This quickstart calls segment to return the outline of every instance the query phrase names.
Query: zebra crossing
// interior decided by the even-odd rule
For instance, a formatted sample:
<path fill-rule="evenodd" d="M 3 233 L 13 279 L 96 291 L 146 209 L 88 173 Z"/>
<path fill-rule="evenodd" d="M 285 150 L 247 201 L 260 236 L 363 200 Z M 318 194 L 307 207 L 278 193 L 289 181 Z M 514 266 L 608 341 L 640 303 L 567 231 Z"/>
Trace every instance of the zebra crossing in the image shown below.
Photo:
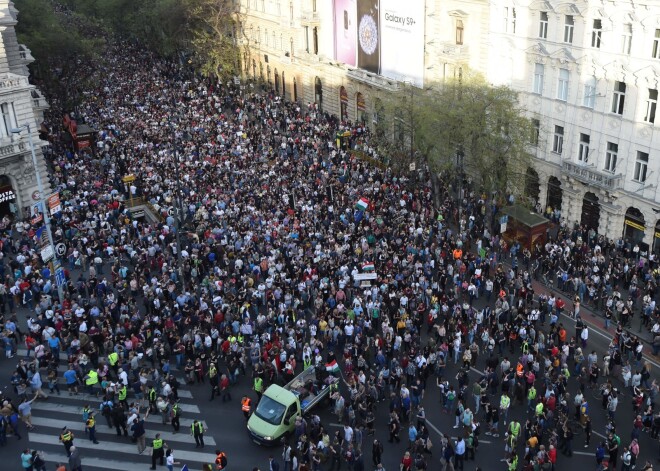
<path fill-rule="evenodd" d="M 187 465 L 190 471 L 206 471 L 205 465 L 214 462 L 216 443 L 212 436 L 204 436 L 205 448 L 196 450 L 194 440 L 190 433 L 192 423 L 196 419 L 202 422 L 206 429 L 206 424 L 202 419 L 200 409 L 194 402 L 193 394 L 187 388 L 182 372 L 175 370 L 171 372 L 181 384 L 178 390 L 179 406 L 182 412 L 179 432 L 175 433 L 171 424 L 163 424 L 161 414 L 141 414 L 145 421 L 147 450 L 138 455 L 137 447 L 129 438 L 117 435 L 114 427 L 109 427 L 100 410 L 101 398 L 85 393 L 82 388 L 80 394 L 72 396 L 68 394 L 62 375 L 67 368 L 66 353 L 60 353 L 61 360 L 58 370 L 61 395 L 48 393 L 50 397 L 46 400 L 38 399 L 32 403 L 32 423 L 34 428 L 26 434 L 30 448 L 40 451 L 49 468 L 58 463 L 69 463 L 64 447 L 59 440 L 60 433 L 65 425 L 75 435 L 74 444 L 79 450 L 84 471 L 119 470 L 124 471 L 131 470 L 148 469 L 151 465 L 150 444 L 158 432 L 168 448 L 173 450 L 176 461 L 182 463 L 174 467 L 179 470 L 183 464 Z M 96 422 L 96 437 L 99 444 L 92 443 L 86 434 L 82 414 L 85 404 L 97 413 Z M 28 352 L 24 349 L 18 349 L 17 358 L 25 357 Z M 157 465 L 158 469 L 165 471 L 166 467 Z M 24 442 L 13 442 L 23 446 Z M 132 402 L 130 393 L 127 401 Z M 44 391 L 48 392 L 45 383 Z M 10 436 L 9 440 L 16 440 Z"/>

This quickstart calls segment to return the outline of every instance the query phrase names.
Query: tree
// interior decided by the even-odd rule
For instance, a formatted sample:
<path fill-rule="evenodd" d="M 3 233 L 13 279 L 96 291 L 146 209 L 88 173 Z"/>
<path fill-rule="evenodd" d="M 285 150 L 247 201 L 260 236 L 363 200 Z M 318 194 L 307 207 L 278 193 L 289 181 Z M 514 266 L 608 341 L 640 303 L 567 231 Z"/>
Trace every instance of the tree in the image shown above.
<path fill-rule="evenodd" d="M 402 86 L 399 91 L 384 98 L 384 119 L 380 120 L 376 132 L 379 148 L 386 150 L 392 150 L 408 159 L 408 163 L 421 159 L 431 171 L 434 194 L 437 198 L 439 182 L 436 177 L 438 172 L 452 168 L 461 171 L 465 169 L 466 175 L 475 181 L 479 190 L 489 195 L 496 193 L 503 195 L 509 193 L 524 195 L 524 174 L 531 161 L 529 146 L 533 126 L 519 105 L 516 92 L 506 87 L 489 85 L 481 76 L 462 74 L 457 78 L 422 89 L 409 85 Z"/>
<path fill-rule="evenodd" d="M 186 0 L 190 20 L 189 25 L 192 32 L 192 44 L 195 54 L 196 65 L 202 74 L 218 78 L 222 80 L 241 74 L 240 61 L 240 49 L 239 42 L 243 39 L 238 37 L 242 34 L 239 3 L 228 0 Z"/>

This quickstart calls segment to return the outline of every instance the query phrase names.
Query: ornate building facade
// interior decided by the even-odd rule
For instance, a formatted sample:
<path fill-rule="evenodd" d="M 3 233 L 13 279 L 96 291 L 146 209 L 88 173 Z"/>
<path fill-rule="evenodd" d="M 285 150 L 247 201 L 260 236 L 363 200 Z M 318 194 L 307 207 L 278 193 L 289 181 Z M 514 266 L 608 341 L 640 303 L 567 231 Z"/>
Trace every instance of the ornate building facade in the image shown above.
<path fill-rule="evenodd" d="M 11 1 L 0 0 L 0 216 L 11 214 L 18 216 L 28 215 L 40 198 L 26 130 L 19 134 L 11 131 L 28 124 L 35 146 L 37 158 L 47 191 L 49 187 L 46 176 L 46 166 L 41 149 L 38 129 L 43 121 L 43 113 L 48 105 L 38 89 L 29 83 L 28 65 L 35 60 L 26 47 L 18 43 L 14 27 L 17 22 L 18 13 Z"/>
<path fill-rule="evenodd" d="M 516 0 L 466 1 L 409 0 L 404 8 L 423 10 L 419 16 L 410 15 L 413 21 L 423 21 L 422 41 L 409 46 L 423 49 L 422 79 L 414 84 L 424 87 L 444 80 L 466 66 L 483 73 L 491 83 L 507 85 L 520 93 L 520 100 L 538 130 L 532 147 L 535 168 L 527 169 L 527 197 L 544 208 L 558 209 L 569 223 L 577 222 L 613 239 L 622 238 L 660 252 L 660 163 L 660 134 L 655 132 L 660 72 L 660 3 L 590 1 L 569 2 Z M 380 34 L 387 28 L 383 20 L 399 21 L 389 0 L 241 0 L 245 76 L 269 83 L 277 92 L 304 105 L 315 102 L 321 109 L 353 121 L 372 122 L 378 97 L 396 89 L 408 78 L 373 72 L 368 62 L 360 63 L 360 54 L 341 55 L 338 51 L 341 42 L 350 39 L 350 25 L 366 12 L 364 3 L 380 7 Z M 380 50 L 380 72 L 389 52 Z M 407 53 L 397 50 L 398 58 L 405 62 Z M 357 7 L 357 17 L 348 13 Z M 354 28 L 362 35 L 362 24 Z"/>

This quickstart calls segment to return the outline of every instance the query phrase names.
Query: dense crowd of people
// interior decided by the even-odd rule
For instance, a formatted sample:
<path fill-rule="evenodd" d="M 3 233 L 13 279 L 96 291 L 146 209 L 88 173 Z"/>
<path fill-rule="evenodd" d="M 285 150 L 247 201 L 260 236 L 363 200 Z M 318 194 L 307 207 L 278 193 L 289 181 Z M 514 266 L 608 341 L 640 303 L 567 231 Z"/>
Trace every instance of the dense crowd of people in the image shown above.
<path fill-rule="evenodd" d="M 432 469 L 441 461 L 446 469 L 463 469 L 465 461 L 475 458 L 483 434 L 505 440 L 507 470 L 555 469 L 558 450 L 571 456 L 576 435 L 582 432 L 590 446 L 592 412 L 599 407 L 586 397 L 596 390 L 609 418 L 608 440 L 597 446 L 597 462 L 642 467 L 638 437 L 645 429 L 657 439 L 660 419 L 653 406 L 658 386 L 642 356 L 643 343 L 624 328 L 636 314 L 655 335 L 654 354 L 660 346 L 660 332 L 655 301 L 657 269 L 655 257 L 560 220 L 556 235 L 531 250 L 505 241 L 489 229 L 504 195 L 482 195 L 465 180 L 460 214 L 453 190 L 457 179 L 445 174 L 439 209 L 432 206 L 431 184 L 413 185 L 376 162 L 357 158 L 353 150 L 373 156 L 368 128 L 325 114 L 316 104 L 288 102 L 267 87 L 236 87 L 201 78 L 176 63 L 160 60 L 132 43 L 110 44 L 102 62 L 94 64 L 93 86 L 72 116 L 100 132 L 93 152 L 74 152 L 56 131 L 63 110 L 53 106 L 50 159 L 52 188 L 59 190 L 64 209 L 53 221 L 54 238 L 68 245 L 63 262 L 68 278 L 65 299 L 57 299 L 52 273 L 39 262 L 34 228 L 29 219 L 15 220 L 2 236 L 0 304 L 7 357 L 23 343 L 31 357 L 21 361 L 12 379 L 18 399 L 4 398 L 0 424 L 20 438 L 19 417 L 30 427 L 31 401 L 53 394 L 89 392 L 102 398 L 98 411 L 120 435 L 132 435 L 141 453 L 144 447 L 141 401 L 178 431 L 177 384 L 170 368 L 183 369 L 187 382 L 210 382 L 210 398 L 231 399 L 231 387 L 244 376 L 253 384 L 255 403 L 270 383 L 286 383 L 305 367 L 324 365 L 335 357 L 341 367 L 341 387 L 332 394 L 333 410 L 343 428 L 332 433 L 316 415 L 296 418 L 295 433 L 281 451 L 285 471 L 385 468 L 383 443 L 408 439 L 408 450 L 397 465 L 404 471 Z M 439 387 L 443 410 L 455 416 L 457 440 L 429 435 L 423 403 L 425 392 Z M 605 327 L 616 329 L 608 351 L 596 352 L 589 347 L 589 327 L 581 320 L 580 305 L 603 310 Z M 616 428 L 620 377 L 635 400 L 635 425 L 632 437 L 619 437 Z M 135 197 L 149 203 L 159 222 L 134 218 L 126 205 Z M 560 295 L 534 293 L 533 280 L 552 282 L 573 301 L 567 304 Z M 382 400 L 389 404 L 388 433 L 376 429 L 376 409 Z M 509 410 L 517 405 L 529 411 L 526 423 L 508 419 Z M 576 336 L 569 335 L 560 315 L 565 311 L 577 320 Z M 373 271 L 378 278 L 368 287 L 355 280 L 355 274 Z M 68 372 L 58 379 L 60 351 L 68 355 Z M 15 318 L 19 306 L 31 309 L 25 326 Z M 350 131 L 348 141 L 337 146 L 337 131 Z M 468 376 L 475 366 L 485 369 L 476 381 Z M 580 393 L 569 395 L 569 385 L 578 383 Z"/>

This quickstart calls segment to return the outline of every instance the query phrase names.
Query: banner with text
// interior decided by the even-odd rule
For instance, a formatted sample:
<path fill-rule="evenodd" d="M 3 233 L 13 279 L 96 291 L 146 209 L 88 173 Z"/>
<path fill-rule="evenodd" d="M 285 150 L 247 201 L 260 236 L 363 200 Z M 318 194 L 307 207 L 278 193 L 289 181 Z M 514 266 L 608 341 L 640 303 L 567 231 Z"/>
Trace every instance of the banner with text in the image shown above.
<path fill-rule="evenodd" d="M 419 87 L 423 87 L 424 63 L 425 0 L 334 0 L 334 53 L 335 59 L 351 66 L 356 66 L 367 71 L 402 81 L 408 81 Z"/>

